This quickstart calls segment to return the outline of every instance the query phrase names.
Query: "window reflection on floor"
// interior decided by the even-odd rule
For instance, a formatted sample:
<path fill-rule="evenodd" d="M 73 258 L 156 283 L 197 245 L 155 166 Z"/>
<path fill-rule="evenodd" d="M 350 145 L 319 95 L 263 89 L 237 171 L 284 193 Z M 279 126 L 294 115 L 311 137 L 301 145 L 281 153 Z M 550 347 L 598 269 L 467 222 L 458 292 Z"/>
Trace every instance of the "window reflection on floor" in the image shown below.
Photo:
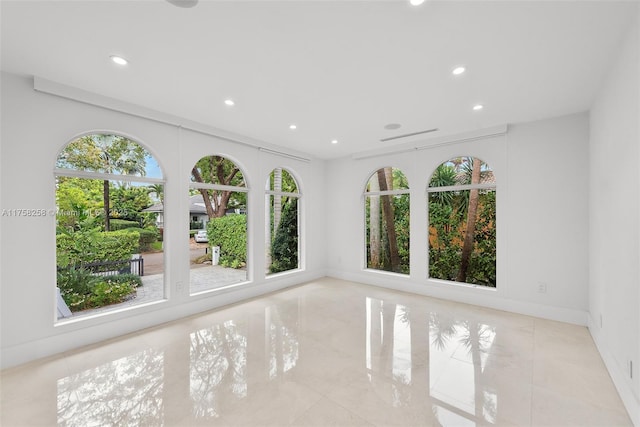
<path fill-rule="evenodd" d="M 269 378 L 273 379 L 285 373 L 295 367 L 299 356 L 298 327 L 298 318 L 297 305 L 293 305 L 293 310 L 285 305 L 283 306 L 273 306 L 265 308 L 265 323 L 268 329 L 269 342 L 268 347 L 270 352 L 269 359 Z"/>
<path fill-rule="evenodd" d="M 410 390 L 406 387 L 411 385 L 412 375 L 412 362 L 411 331 L 408 319 L 408 307 L 385 302 L 381 300 L 366 297 L 366 366 L 370 382 L 387 389 L 394 407 L 399 407 L 409 400 Z M 390 370 L 391 382 L 385 379 L 386 372 Z"/>
<path fill-rule="evenodd" d="M 57 425 L 66 426 L 111 425 L 416 425 L 565 425 L 569 424 L 632 425 L 585 328 L 428 298 L 326 280 L 182 320 L 2 373 L 1 425 Z M 536 347 L 536 338 L 556 348 L 550 352 Z M 535 384 L 535 375 L 542 375 L 548 386 Z M 611 409 L 599 405 L 604 401 Z"/>
<path fill-rule="evenodd" d="M 374 386 L 379 394 L 387 394 L 393 406 L 398 407 L 409 404 L 424 391 L 428 391 L 434 416 L 444 425 L 475 425 L 479 423 L 495 423 L 498 402 L 496 393 L 491 391 L 482 377 L 490 361 L 491 349 L 496 335 L 495 328 L 479 322 L 466 321 L 455 321 L 437 312 L 428 313 L 412 312 L 409 307 L 391 302 L 367 297 L 365 301 L 366 307 L 366 358 L 365 362 L 370 383 Z"/>
<path fill-rule="evenodd" d="M 215 418 L 219 416 L 218 408 L 220 399 L 233 399 L 238 400 L 246 397 L 247 391 L 246 364 L 247 360 L 247 331 L 246 324 L 239 324 L 230 320 L 220 324 L 191 333 L 190 338 L 191 343 L 190 354 L 191 365 L 190 378 L 190 393 L 193 404 L 193 414 L 195 418 Z"/>
<path fill-rule="evenodd" d="M 163 418 L 163 386 L 164 382 L 163 353 L 157 350 L 149 349 L 58 380 L 57 384 L 58 392 L 58 425 L 67 426 L 112 425 L 161 425 Z"/>

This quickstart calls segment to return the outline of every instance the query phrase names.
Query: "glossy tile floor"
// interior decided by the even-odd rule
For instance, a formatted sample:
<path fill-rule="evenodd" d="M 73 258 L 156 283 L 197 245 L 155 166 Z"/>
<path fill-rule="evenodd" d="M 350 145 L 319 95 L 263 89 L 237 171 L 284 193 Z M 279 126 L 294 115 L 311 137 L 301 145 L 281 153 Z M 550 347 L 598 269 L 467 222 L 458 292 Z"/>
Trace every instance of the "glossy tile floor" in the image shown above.
<path fill-rule="evenodd" d="M 547 426 L 631 426 L 629 419 L 586 328 L 360 285 L 333 279 L 325 279 L 226 308 L 2 372 L 1 425 L 8 426 L 242 425 L 320 425 L 481 426 L 490 425 Z"/>

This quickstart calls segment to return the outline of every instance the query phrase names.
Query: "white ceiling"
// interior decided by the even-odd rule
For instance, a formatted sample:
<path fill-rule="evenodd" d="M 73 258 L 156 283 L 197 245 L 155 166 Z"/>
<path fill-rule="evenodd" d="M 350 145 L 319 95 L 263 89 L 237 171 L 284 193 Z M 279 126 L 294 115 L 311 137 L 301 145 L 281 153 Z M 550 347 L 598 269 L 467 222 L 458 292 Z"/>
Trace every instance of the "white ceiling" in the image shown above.
<path fill-rule="evenodd" d="M 2 70 L 14 73 L 33 75 L 144 106 L 323 158 L 333 158 L 413 140 L 381 143 L 379 139 L 438 127 L 435 137 L 507 123 L 515 123 L 588 110 L 630 22 L 637 1 L 430 1 L 416 8 L 404 0 L 374 1 L 202 1 L 192 9 L 178 8 L 163 0 L 123 1 L 1 1 Z M 116 53 L 131 61 L 127 67 L 116 66 L 108 58 Z M 465 75 L 454 77 L 450 72 L 459 63 L 468 67 Z M 388 123 L 401 123 L 400 130 L 384 130 Z M 228 108 L 222 101 L 232 97 L 237 106 Z M 471 109 L 478 102 L 486 106 L 478 113 Z M 292 122 L 299 127 L 294 132 L 288 128 Z"/>

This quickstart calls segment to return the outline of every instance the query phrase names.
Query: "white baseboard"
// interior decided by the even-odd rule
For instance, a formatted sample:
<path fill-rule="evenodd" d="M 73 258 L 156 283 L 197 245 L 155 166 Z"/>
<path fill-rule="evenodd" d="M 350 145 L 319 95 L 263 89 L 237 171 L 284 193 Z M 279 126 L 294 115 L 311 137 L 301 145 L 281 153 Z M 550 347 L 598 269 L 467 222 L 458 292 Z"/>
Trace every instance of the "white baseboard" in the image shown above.
<path fill-rule="evenodd" d="M 365 272 L 359 273 L 352 273 L 334 270 L 328 270 L 327 275 L 335 278 L 396 290 L 414 293 L 420 295 L 433 297 L 505 311 L 584 326 L 587 326 L 588 315 L 586 311 L 546 305 L 509 299 L 494 295 L 489 291 L 480 293 L 472 293 L 440 287 L 427 286 L 416 282 L 407 277 L 391 273 L 387 274 L 377 273 L 373 274 Z"/>
<path fill-rule="evenodd" d="M 622 371 L 608 350 L 602 338 L 597 322 L 589 315 L 589 322 L 588 327 L 591 335 L 617 390 L 634 426 L 640 427 L 640 397 L 635 394 L 627 378 L 627 373 Z"/>

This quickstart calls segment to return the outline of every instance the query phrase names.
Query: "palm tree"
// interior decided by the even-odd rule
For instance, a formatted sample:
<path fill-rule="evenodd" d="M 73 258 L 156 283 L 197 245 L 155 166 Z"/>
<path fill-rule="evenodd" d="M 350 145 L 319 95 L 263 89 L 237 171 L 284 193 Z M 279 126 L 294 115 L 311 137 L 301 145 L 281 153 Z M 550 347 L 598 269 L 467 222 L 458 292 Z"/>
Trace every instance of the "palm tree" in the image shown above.
<path fill-rule="evenodd" d="M 163 184 L 153 184 L 147 186 L 148 190 L 151 195 L 151 193 L 155 194 L 161 204 L 163 204 L 164 194 L 164 188 Z"/>
<path fill-rule="evenodd" d="M 391 271 L 398 272 L 400 271 L 400 259 L 398 251 L 397 236 L 395 226 L 395 220 L 394 209 L 390 195 L 382 195 L 382 212 L 387 232 L 387 236 L 389 247 L 389 252 Z M 393 185 L 392 168 L 388 167 L 377 170 L 378 181 L 380 190 L 381 191 L 393 190 Z"/>
<path fill-rule="evenodd" d="M 467 213 L 467 221 L 461 256 L 461 265 L 457 276 L 456 281 L 465 283 L 467 275 L 471 253 L 473 249 L 476 219 L 479 197 L 479 190 L 474 188 L 469 191 L 469 195 Z M 481 175 L 481 160 L 477 158 L 473 158 L 471 176 L 471 184 L 479 184 Z"/>
<path fill-rule="evenodd" d="M 368 197 L 369 203 L 369 234 L 370 256 L 370 267 L 374 269 L 379 269 L 381 265 L 381 249 L 380 218 L 380 195 L 375 195 Z M 378 177 L 373 175 L 369 182 L 369 192 L 380 192 Z"/>

